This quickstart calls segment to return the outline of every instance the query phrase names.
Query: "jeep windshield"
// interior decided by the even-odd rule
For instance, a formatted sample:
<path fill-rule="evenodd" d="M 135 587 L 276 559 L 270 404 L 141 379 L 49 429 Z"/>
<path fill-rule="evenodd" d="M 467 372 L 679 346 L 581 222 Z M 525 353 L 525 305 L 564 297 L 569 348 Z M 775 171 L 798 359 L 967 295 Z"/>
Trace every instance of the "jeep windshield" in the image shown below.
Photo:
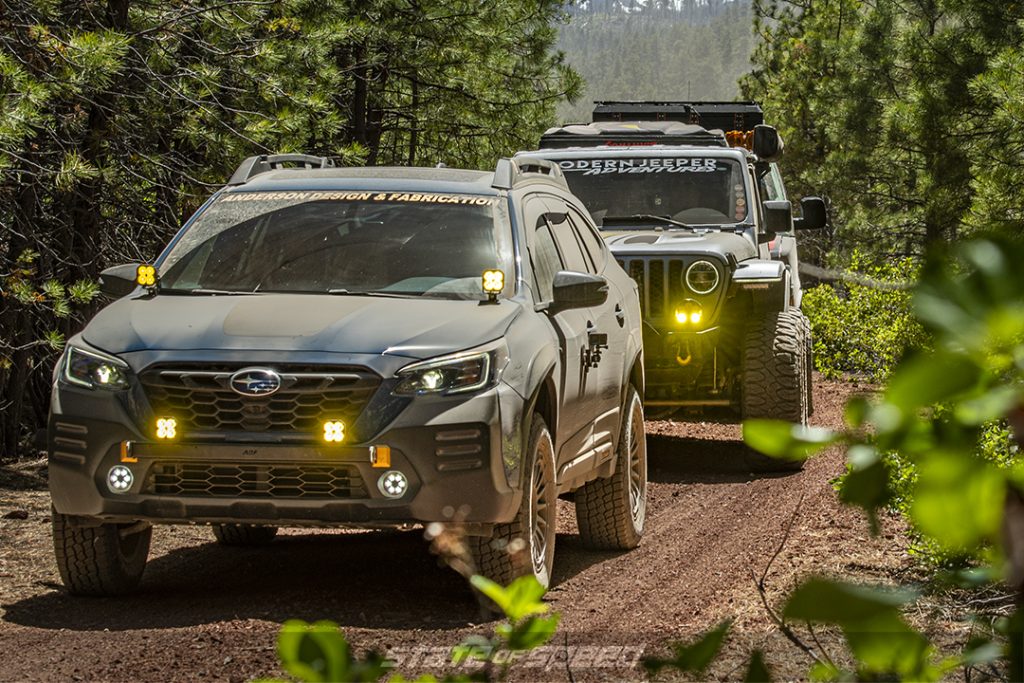
<path fill-rule="evenodd" d="M 627 157 L 617 156 L 601 158 L 575 158 L 559 160 L 559 164 L 573 193 L 585 204 L 599 227 L 620 229 L 643 228 L 663 217 L 688 226 L 720 226 L 744 222 L 748 214 L 748 204 L 741 165 L 736 160 L 695 156 L 675 157 L 649 156 Z"/>
<path fill-rule="evenodd" d="M 198 295 L 278 292 L 347 295 L 418 296 L 482 300 L 481 277 L 483 270 L 499 268 L 512 280 L 512 236 L 498 197 L 428 193 L 348 191 L 227 192 L 205 210 L 172 247 L 161 265 L 160 292 Z"/>

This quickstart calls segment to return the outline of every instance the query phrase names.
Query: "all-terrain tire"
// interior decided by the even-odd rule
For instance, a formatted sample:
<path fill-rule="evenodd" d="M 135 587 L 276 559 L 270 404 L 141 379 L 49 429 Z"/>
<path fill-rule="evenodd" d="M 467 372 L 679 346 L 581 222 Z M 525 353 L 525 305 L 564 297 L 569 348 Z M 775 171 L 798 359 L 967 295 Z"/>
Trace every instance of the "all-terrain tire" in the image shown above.
<path fill-rule="evenodd" d="M 533 414 L 528 449 L 523 464 L 525 468 L 522 503 L 515 519 L 509 523 L 496 525 L 490 537 L 470 537 L 470 546 L 478 573 L 503 586 L 522 576 L 532 575 L 545 587 L 550 586 L 553 565 L 557 511 L 557 496 L 554 446 L 547 426 L 540 414 Z"/>
<path fill-rule="evenodd" d="M 251 546 L 264 545 L 271 542 L 277 534 L 279 528 L 272 526 L 268 526 L 244 524 L 230 524 L 214 524 L 212 528 L 216 540 L 222 545 L 235 546 Z"/>
<path fill-rule="evenodd" d="M 782 420 L 801 425 L 807 425 L 808 413 L 807 397 L 810 380 L 808 373 L 805 318 L 798 310 L 768 314 L 748 327 L 745 338 L 743 362 L 742 413 L 744 419 L 761 418 Z M 790 461 L 768 457 L 747 448 L 747 464 L 753 471 L 796 471 L 802 469 L 803 461 Z"/>
<path fill-rule="evenodd" d="M 805 316 L 801 315 L 804 326 L 805 344 L 805 355 L 807 368 L 806 373 L 806 387 L 807 417 L 810 418 L 814 413 L 813 378 L 814 361 L 813 360 L 813 337 L 809 319 Z"/>
<path fill-rule="evenodd" d="M 638 394 L 633 387 L 629 387 L 623 409 L 623 422 L 616 454 L 616 468 L 613 476 L 590 481 L 575 492 L 576 515 L 581 539 L 587 547 L 600 550 L 624 550 L 634 548 L 639 544 L 643 535 L 646 513 L 647 465 L 643 407 Z"/>
<path fill-rule="evenodd" d="M 126 534 L 122 533 L 132 525 L 104 524 L 97 526 L 78 526 L 67 516 L 52 510 L 51 516 L 54 547 L 57 564 L 64 585 L 71 594 L 86 596 L 114 596 L 129 593 L 138 586 L 145 568 L 152 535 L 152 526 Z"/>

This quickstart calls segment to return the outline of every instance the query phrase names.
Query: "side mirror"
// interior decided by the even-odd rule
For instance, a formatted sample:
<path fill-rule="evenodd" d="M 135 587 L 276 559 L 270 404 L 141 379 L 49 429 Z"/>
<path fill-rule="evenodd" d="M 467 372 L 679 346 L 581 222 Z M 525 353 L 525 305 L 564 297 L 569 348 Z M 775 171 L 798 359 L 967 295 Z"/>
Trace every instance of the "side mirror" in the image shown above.
<path fill-rule="evenodd" d="M 137 281 L 138 264 L 124 264 L 105 269 L 100 274 L 100 290 L 104 295 L 114 298 L 118 298 L 128 295 L 138 286 Z"/>
<path fill-rule="evenodd" d="M 802 217 L 794 220 L 794 228 L 798 230 L 813 230 L 825 228 L 828 222 L 827 213 L 827 209 L 825 203 L 821 198 L 815 197 L 804 197 L 801 201 L 801 207 Z"/>
<path fill-rule="evenodd" d="M 776 233 L 783 232 L 788 232 L 793 229 L 792 206 L 791 201 L 785 200 L 774 200 L 763 202 L 764 225 L 762 235 L 770 240 Z"/>
<path fill-rule="evenodd" d="M 767 125 L 762 124 L 754 127 L 753 136 L 752 150 L 759 159 L 765 161 L 771 161 L 782 155 L 784 144 L 781 137 L 775 128 Z"/>
<path fill-rule="evenodd" d="M 572 271 L 560 271 L 554 276 L 553 285 L 553 307 L 554 311 L 580 308 L 584 308 L 602 305 L 607 301 L 609 288 L 606 280 L 602 277 L 597 275 Z"/>

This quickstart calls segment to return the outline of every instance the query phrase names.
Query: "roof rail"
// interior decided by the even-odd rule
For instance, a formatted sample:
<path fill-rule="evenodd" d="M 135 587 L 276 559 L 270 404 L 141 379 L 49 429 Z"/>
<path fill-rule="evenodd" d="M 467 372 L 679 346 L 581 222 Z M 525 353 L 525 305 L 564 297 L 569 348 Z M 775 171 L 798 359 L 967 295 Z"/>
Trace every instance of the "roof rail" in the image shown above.
<path fill-rule="evenodd" d="M 551 181 L 564 187 L 568 187 L 563 174 L 557 163 L 549 160 L 531 156 L 520 156 L 512 159 L 506 158 L 499 159 L 496 166 L 492 185 L 495 189 L 510 190 L 521 182 L 537 179 L 537 176 L 545 177 Z M 527 175 L 534 176 L 531 178 L 523 177 Z"/>
<path fill-rule="evenodd" d="M 333 160 L 327 157 L 322 157 L 304 154 L 279 154 L 275 155 L 264 155 L 250 156 L 242 162 L 228 181 L 227 185 L 240 185 L 245 183 L 256 175 L 285 167 L 292 164 L 299 165 L 304 168 L 311 169 L 331 168 L 335 166 Z"/>
<path fill-rule="evenodd" d="M 757 125 L 764 123 L 764 115 L 759 103 L 751 101 L 726 102 L 722 101 L 595 101 L 592 117 L 593 122 L 618 121 L 677 121 L 683 123 L 699 125 L 706 129 L 750 131 Z"/>

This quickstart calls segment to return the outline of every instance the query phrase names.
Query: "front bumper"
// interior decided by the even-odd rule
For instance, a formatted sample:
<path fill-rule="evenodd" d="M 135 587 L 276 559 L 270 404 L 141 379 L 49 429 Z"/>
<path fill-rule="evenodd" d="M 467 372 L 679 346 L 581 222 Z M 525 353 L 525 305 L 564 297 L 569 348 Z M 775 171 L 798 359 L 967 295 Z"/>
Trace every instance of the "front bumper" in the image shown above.
<path fill-rule="evenodd" d="M 256 433 L 250 440 L 227 443 L 159 443 L 140 432 L 116 394 L 58 384 L 54 391 L 48 430 L 50 491 L 55 509 L 63 514 L 110 522 L 141 520 L 157 523 L 257 523 L 277 525 L 376 526 L 456 520 L 484 525 L 511 521 L 519 506 L 521 493 L 517 484 L 522 398 L 505 384 L 469 397 L 423 397 L 412 400 L 387 427 L 364 443 L 350 445 L 262 443 Z M 408 477 L 409 489 L 398 499 L 387 498 L 377 486 L 380 476 L 395 469 Z M 128 490 L 114 494 L 107 485 L 107 475 L 114 466 L 128 467 L 134 480 Z M 391 450 L 389 467 L 374 467 L 370 455 L 374 445 L 387 445 Z"/>

